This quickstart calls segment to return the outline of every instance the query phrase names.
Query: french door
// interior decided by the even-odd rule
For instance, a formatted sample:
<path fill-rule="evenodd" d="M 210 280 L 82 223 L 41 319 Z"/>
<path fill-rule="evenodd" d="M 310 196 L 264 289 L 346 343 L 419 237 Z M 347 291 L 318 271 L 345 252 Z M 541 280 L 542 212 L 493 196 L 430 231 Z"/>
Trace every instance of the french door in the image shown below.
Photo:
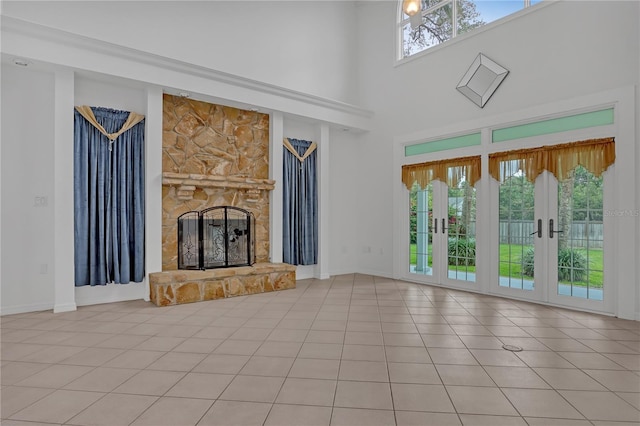
<path fill-rule="evenodd" d="M 605 206 L 608 202 L 607 189 L 608 185 L 607 172 L 598 178 L 581 166 L 577 166 L 563 181 L 558 181 L 551 173 L 544 171 L 533 182 L 521 169 L 499 183 L 495 182 L 497 199 L 492 200 L 498 207 L 497 223 L 494 223 L 494 261 L 492 278 L 495 292 L 514 297 L 603 312 L 610 312 L 611 290 L 611 280 L 607 280 L 607 268 L 609 255 L 606 234 Z"/>
<path fill-rule="evenodd" d="M 410 253 L 409 272 L 420 276 L 420 280 L 425 282 L 463 287 L 475 286 L 476 279 L 476 189 L 463 180 L 454 188 L 440 181 L 434 180 L 423 189 L 415 184 L 410 192 Z"/>

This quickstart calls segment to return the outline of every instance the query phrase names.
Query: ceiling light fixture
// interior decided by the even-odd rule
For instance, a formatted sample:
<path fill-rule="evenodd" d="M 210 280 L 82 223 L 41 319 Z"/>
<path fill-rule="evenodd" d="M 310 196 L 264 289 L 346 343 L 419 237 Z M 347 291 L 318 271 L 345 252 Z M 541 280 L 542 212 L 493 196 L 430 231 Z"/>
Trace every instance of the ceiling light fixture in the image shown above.
<path fill-rule="evenodd" d="M 422 23 L 422 15 L 421 11 L 422 9 L 421 4 L 421 0 L 404 0 L 402 5 L 402 9 L 404 13 L 410 17 L 410 21 L 412 29 L 418 28 Z"/>

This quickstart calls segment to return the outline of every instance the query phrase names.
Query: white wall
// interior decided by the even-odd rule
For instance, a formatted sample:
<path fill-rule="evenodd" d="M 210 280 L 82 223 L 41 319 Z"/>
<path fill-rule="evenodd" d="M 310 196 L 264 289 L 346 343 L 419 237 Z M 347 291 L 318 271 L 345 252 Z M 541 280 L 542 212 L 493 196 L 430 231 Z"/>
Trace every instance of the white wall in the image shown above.
<path fill-rule="evenodd" d="M 329 272 L 331 276 L 356 272 L 357 256 L 360 245 L 357 239 L 357 225 L 365 217 L 376 213 L 361 208 L 358 204 L 358 197 L 361 168 L 359 158 L 361 157 L 359 139 L 362 135 L 354 135 L 348 132 L 337 129 L 331 131 L 331 150 L 329 156 L 330 170 L 328 178 L 330 206 L 329 217 L 330 228 L 329 245 Z"/>
<path fill-rule="evenodd" d="M 75 105 L 85 105 L 99 107 L 104 107 L 121 110 L 137 112 L 146 116 L 146 95 L 142 89 L 133 85 L 128 86 L 124 82 L 104 81 L 86 76 L 76 74 L 75 81 Z"/>
<path fill-rule="evenodd" d="M 67 206 L 72 206 L 72 157 L 69 142 L 72 138 L 72 107 L 78 104 L 98 105 L 147 112 L 147 157 L 158 160 L 147 167 L 147 207 L 159 206 L 161 193 L 160 150 L 162 112 L 160 95 L 163 88 L 171 92 L 191 91 L 193 98 L 247 108 L 254 105 L 281 117 L 283 111 L 300 113 L 319 136 L 319 143 L 328 145 L 321 151 L 327 154 L 330 137 L 329 125 L 366 128 L 370 112 L 335 100 L 317 97 L 309 88 L 309 94 L 221 75 L 218 70 L 181 64 L 168 57 L 157 57 L 145 52 L 133 52 L 101 40 L 96 41 L 51 29 L 59 26 L 58 19 L 65 20 L 58 13 L 66 4 L 58 4 L 61 9 L 49 10 L 47 4 L 36 3 L 29 5 L 14 4 L 3 8 L 3 62 L 9 62 L 16 57 L 28 58 L 34 66 L 53 70 L 55 98 L 49 113 L 54 121 L 55 150 L 52 162 L 55 198 L 62 200 L 55 204 L 53 244 L 55 270 L 53 297 L 54 311 L 71 310 L 80 305 L 147 297 L 146 286 L 136 284 L 73 288 L 73 211 Z M 343 61 L 338 61 L 330 67 L 345 66 L 350 72 L 337 70 L 337 76 L 330 73 L 321 78 L 314 74 L 317 66 L 312 70 L 299 66 L 294 67 L 296 79 L 312 78 L 315 88 L 337 90 L 331 83 L 337 80 L 347 88 L 339 90 L 344 95 L 355 87 L 345 76 L 354 69 Z M 160 216 L 147 209 L 147 272 L 157 272 L 159 263 L 155 247 L 159 247 Z M 313 276 L 328 278 L 329 252 L 328 214 L 324 214 L 324 260 Z M 315 34 L 323 40 L 316 42 L 319 48 L 303 52 L 316 58 L 328 54 L 322 46 L 327 37 Z M 19 245 L 21 249 L 33 243 L 3 235 L 5 245 Z M 40 18 L 32 20 L 46 26 L 40 27 L 11 18 L 11 10 L 18 11 L 14 17 L 28 19 L 32 15 Z M 344 5 L 309 4 L 314 7 L 344 10 Z M 329 25 L 332 34 L 343 34 L 338 19 L 336 28 Z M 339 58 L 345 43 L 343 39 L 334 54 Z M 7 282 L 2 286 L 14 290 L 19 284 Z M 152 33 L 156 29 L 154 22 L 145 24 Z M 297 64 L 299 57 L 291 53 L 291 63 Z M 329 171 L 329 158 L 323 158 L 323 164 Z M 329 193 L 326 181 L 323 186 L 326 199 Z M 14 84 L 9 77 L 2 85 Z M 39 102 L 37 95 L 29 102 Z M 14 126 L 8 120 L 5 126 Z M 345 36 L 346 41 L 355 37 Z M 17 309 L 12 312 L 33 309 Z M 80 9 L 86 6 L 78 3 Z"/>
<path fill-rule="evenodd" d="M 636 279 L 635 285 L 639 288 L 636 303 L 636 312 L 640 312 L 640 262 L 635 262 L 636 266 L 636 270 L 634 275 Z M 636 47 L 637 55 L 637 78 L 640 83 L 640 43 L 638 42 Z M 640 84 L 636 85 L 636 94 L 635 99 L 637 108 L 636 111 L 640 110 Z M 636 190 L 636 210 L 640 212 L 640 184 L 638 184 Z M 640 145 L 640 120 L 636 119 L 636 143 Z M 635 170 L 635 182 L 640 182 L 640 168 L 636 167 Z M 640 253 L 640 234 L 636 239 L 636 253 Z M 636 158 L 635 163 L 640 165 L 640 147 L 636 151 Z M 638 233 L 640 233 L 640 214 L 636 219 L 636 228 Z M 635 40 L 640 40 L 640 25 L 636 29 Z M 637 21 L 640 22 L 640 6 L 637 12 Z M 635 319 L 640 320 L 640 316 Z"/>
<path fill-rule="evenodd" d="M 392 257 L 378 254 L 392 251 L 392 231 L 388 228 L 380 228 L 379 224 L 392 222 L 393 206 L 387 200 L 400 177 L 392 175 L 392 142 L 394 137 L 484 118 L 604 90 L 638 84 L 638 38 L 631 35 L 638 33 L 638 2 L 559 2 L 532 9 L 529 13 L 471 36 L 463 37 L 447 46 L 415 60 L 395 66 L 395 23 L 397 1 L 364 2 L 359 8 L 359 53 L 361 105 L 375 111 L 374 129 L 363 137 L 359 167 L 361 178 L 358 205 L 372 213 L 358 222 L 358 241 L 365 252 L 371 246 L 371 253 L 360 254 L 360 271 L 388 275 L 392 272 Z M 480 51 L 506 68 L 511 72 L 486 106 L 480 109 L 455 90 L 455 86 Z"/>
<path fill-rule="evenodd" d="M 60 164 L 58 150 L 72 153 L 73 138 L 56 139 L 57 131 L 67 132 L 68 119 L 59 124 L 55 119 L 59 108 L 72 115 L 74 105 L 102 106 L 147 114 L 147 93 L 139 87 L 135 87 L 124 82 L 104 81 L 76 76 L 71 71 L 63 72 L 73 89 L 67 104 L 57 106 L 68 97 L 55 96 L 57 70 L 35 67 L 23 68 L 7 63 L 2 66 L 2 210 L 2 295 L 0 309 L 2 314 L 48 309 L 69 310 L 81 305 L 149 297 L 145 282 L 117 285 L 73 287 L 73 185 L 72 176 L 73 160 L 65 155 Z M 156 178 L 148 180 L 148 190 L 158 201 L 161 197 L 160 183 Z M 148 230 L 149 237 L 158 236 L 161 232 L 159 218 Z M 159 138 L 147 139 L 147 150 L 154 152 L 154 143 L 158 144 Z M 58 253 L 54 247 L 70 248 L 70 252 Z M 71 224 L 62 231 L 56 228 L 58 223 Z M 155 124 L 161 129 L 161 115 L 156 114 Z M 147 265 L 155 255 L 149 252 Z"/>
<path fill-rule="evenodd" d="M 376 111 L 378 122 L 392 133 L 411 133 L 425 128 L 456 123 L 613 88 L 635 84 L 638 79 L 637 2 L 615 1 L 571 1 L 540 4 L 531 8 L 529 13 L 503 23 L 492 24 L 483 31 L 462 36 L 447 45 L 412 61 L 394 67 L 395 49 L 395 22 L 397 1 L 382 1 L 378 2 L 365 2 L 360 7 L 359 30 L 360 104 Z M 486 106 L 482 110 L 457 92 L 455 87 L 480 51 L 509 70 L 511 72 Z"/>
<path fill-rule="evenodd" d="M 359 221 L 357 241 L 363 246 L 358 263 L 360 272 L 391 275 L 393 257 L 378 254 L 394 250 L 392 229 L 379 227 L 379 223 L 392 223 L 396 207 L 387 201 L 393 189 L 400 185 L 400 176 L 392 171 L 393 141 L 417 135 L 436 137 L 469 126 L 479 128 L 527 116 L 527 111 L 534 110 L 559 113 L 565 108 L 594 106 L 583 98 L 617 100 L 596 94 L 635 86 L 640 82 L 638 65 L 639 37 L 638 2 L 559 2 L 532 8 L 519 16 L 494 24 L 475 34 L 462 37 L 423 56 L 395 66 L 395 22 L 397 2 L 364 2 L 360 8 L 359 35 L 362 105 L 375 111 L 374 129 L 362 137 L 361 149 L 359 207 L 373 213 Z M 511 72 L 486 106 L 482 110 L 457 92 L 455 86 L 480 51 L 506 68 Z M 616 171 L 620 183 L 627 185 L 627 193 L 637 193 L 634 166 L 627 158 L 635 158 L 638 145 L 632 103 L 627 102 L 617 126 L 621 136 Z M 616 271 L 623 294 L 619 299 L 627 316 L 638 315 L 639 282 L 630 258 L 619 258 L 635 252 L 636 242 L 617 247 Z M 618 193 L 616 209 L 635 208 L 636 202 Z M 639 239 L 634 221 L 629 218 L 619 226 L 621 232 L 630 232 Z M 636 299 L 634 309 L 626 301 Z M 367 49 L 374 44 L 378 49 Z"/>
<path fill-rule="evenodd" d="M 202 1 L 188 2 L 180 1 L 138 2 L 90 1 L 61 2 L 57 1 L 3 1 L 3 14 L 9 16 L 175 59 L 299 91 L 345 102 L 356 102 L 356 58 L 352 54 L 356 40 L 354 3 L 342 1 Z"/>
<path fill-rule="evenodd" d="M 53 214 L 54 174 L 52 158 L 54 151 L 54 75 L 49 72 L 34 71 L 13 65 L 2 65 L 2 135 L 1 193 L 2 199 L 1 229 L 2 234 L 1 305 L 0 310 L 2 314 L 36 310 L 51 309 L 54 303 L 53 263 Z M 36 196 L 41 202 L 36 206 Z"/>

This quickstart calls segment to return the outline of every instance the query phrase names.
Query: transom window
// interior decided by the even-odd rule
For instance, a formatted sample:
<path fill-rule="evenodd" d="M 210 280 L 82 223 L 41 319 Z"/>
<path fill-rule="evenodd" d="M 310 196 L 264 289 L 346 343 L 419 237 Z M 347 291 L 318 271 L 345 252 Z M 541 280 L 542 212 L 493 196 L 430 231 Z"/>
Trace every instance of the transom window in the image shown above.
<path fill-rule="evenodd" d="M 400 2 L 398 30 L 400 35 L 400 48 L 398 59 L 402 60 L 451 39 L 509 15 L 537 3 L 543 0 L 421 0 L 421 9 L 422 21 L 418 27 L 412 27 L 409 16 L 402 11 L 402 0 Z"/>

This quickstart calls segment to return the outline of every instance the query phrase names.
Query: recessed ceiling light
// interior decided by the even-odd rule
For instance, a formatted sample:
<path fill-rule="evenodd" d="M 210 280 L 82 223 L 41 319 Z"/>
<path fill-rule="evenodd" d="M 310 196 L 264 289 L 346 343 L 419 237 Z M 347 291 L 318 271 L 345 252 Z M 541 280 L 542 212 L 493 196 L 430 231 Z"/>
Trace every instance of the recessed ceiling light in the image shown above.
<path fill-rule="evenodd" d="M 15 58 L 13 61 L 14 64 L 19 66 L 26 67 L 30 64 L 27 60 L 22 59 L 18 58 Z"/>

